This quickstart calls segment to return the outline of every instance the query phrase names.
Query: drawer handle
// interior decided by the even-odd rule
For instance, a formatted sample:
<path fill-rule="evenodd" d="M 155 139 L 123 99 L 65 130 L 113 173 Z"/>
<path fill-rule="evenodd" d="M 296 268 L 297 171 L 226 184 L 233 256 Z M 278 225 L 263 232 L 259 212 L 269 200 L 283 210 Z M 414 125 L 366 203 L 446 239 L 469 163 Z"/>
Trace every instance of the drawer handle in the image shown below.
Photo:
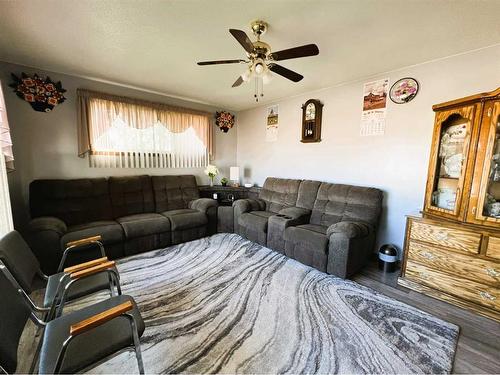
<path fill-rule="evenodd" d="M 486 271 L 487 274 L 492 277 L 496 277 L 500 276 L 500 272 L 495 269 L 491 268 L 487 268 Z"/>
<path fill-rule="evenodd" d="M 447 240 L 448 236 L 448 233 L 446 232 L 438 232 L 436 235 L 436 239 L 442 241 Z"/>
<path fill-rule="evenodd" d="M 433 260 L 435 257 L 435 255 L 427 251 L 424 251 L 421 253 L 422 257 L 423 257 L 429 260 Z"/>
<path fill-rule="evenodd" d="M 487 292 L 481 291 L 479 294 L 482 299 L 483 297 L 483 299 L 492 301 L 496 300 L 496 297 Z"/>

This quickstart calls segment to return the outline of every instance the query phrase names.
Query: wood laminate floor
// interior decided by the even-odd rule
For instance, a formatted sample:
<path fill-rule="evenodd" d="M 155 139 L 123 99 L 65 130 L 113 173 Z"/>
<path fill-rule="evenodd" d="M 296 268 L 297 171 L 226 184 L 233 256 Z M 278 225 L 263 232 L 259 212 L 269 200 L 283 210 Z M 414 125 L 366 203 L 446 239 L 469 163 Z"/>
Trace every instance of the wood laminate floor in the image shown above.
<path fill-rule="evenodd" d="M 481 373 L 500 374 L 500 323 L 493 320 L 476 314 L 403 287 L 397 284 L 398 271 L 393 273 L 385 274 L 378 270 L 377 263 L 373 262 L 359 274 L 352 278 L 356 282 L 369 287 L 381 293 L 430 313 L 456 325 L 460 326 L 460 334 L 453 369 L 453 373 Z"/>

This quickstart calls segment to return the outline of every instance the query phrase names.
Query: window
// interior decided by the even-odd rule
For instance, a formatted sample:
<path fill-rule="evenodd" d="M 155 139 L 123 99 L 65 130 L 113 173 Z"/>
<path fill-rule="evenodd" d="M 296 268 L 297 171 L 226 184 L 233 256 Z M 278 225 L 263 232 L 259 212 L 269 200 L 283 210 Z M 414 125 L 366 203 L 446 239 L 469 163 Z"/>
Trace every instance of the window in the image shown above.
<path fill-rule="evenodd" d="M 206 166 L 212 153 L 212 141 L 210 121 L 211 114 L 126 98 L 118 97 L 78 89 L 79 105 L 79 153 L 81 157 L 89 154 L 91 167 L 138 168 L 189 168 Z"/>
<path fill-rule="evenodd" d="M 12 146 L 5 104 L 1 85 L 0 81 L 0 238 L 13 229 L 13 223 L 7 175 L 7 170 L 13 170 L 13 161 Z"/>

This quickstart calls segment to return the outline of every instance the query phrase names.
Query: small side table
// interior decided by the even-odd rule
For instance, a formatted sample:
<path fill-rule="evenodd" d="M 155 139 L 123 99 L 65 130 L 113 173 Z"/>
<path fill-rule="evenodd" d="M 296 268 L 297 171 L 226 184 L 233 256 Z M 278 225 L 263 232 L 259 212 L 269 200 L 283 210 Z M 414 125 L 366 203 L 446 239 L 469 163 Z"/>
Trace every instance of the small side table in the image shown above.
<path fill-rule="evenodd" d="M 234 229 L 233 206 L 219 206 L 217 210 L 217 233 L 233 233 Z"/>

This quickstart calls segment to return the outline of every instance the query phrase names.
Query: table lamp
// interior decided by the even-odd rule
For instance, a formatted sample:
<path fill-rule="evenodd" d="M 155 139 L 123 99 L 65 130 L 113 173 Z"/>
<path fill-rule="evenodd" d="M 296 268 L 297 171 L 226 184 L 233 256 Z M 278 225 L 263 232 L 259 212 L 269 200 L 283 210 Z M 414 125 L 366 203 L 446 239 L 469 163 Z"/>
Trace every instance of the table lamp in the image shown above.
<path fill-rule="evenodd" d="M 233 183 L 232 186 L 237 187 L 239 186 L 239 167 L 230 167 L 230 179 Z"/>

